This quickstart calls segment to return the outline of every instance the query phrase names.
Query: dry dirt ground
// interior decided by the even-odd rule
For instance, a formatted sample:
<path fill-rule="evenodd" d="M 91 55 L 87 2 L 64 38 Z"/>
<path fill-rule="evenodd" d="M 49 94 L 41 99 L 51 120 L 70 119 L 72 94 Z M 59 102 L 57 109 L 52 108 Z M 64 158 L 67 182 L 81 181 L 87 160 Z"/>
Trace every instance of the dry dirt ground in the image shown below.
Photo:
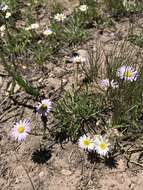
<path fill-rule="evenodd" d="M 132 165 L 130 170 L 127 166 L 126 160 L 119 156 L 116 161 L 112 161 L 111 165 L 104 163 L 98 163 L 98 160 L 91 161 L 78 147 L 77 144 L 73 144 L 70 142 L 66 142 L 62 144 L 58 143 L 53 144 L 52 137 L 49 136 L 47 140 L 42 140 L 40 119 L 35 115 L 31 109 L 22 107 L 21 105 L 14 105 L 12 100 L 7 99 L 8 91 L 10 89 L 11 79 L 7 74 L 1 66 L 0 71 L 0 189 L 3 190 L 143 190 L 143 171 L 136 166 Z M 60 92 L 61 81 L 63 81 L 65 88 L 70 88 L 73 78 L 71 73 L 73 69 L 72 63 L 65 63 L 66 56 L 56 64 L 50 63 L 46 66 L 44 74 L 39 69 L 34 67 L 28 68 L 22 64 L 21 68 L 24 74 L 37 86 L 43 86 L 43 90 L 45 94 L 50 95 L 55 103 L 57 97 Z M 124 20 L 117 24 L 115 29 L 114 27 L 104 31 L 102 35 L 95 29 L 91 30 L 92 36 L 92 40 L 85 45 L 78 47 L 77 50 L 81 49 L 85 49 L 86 45 L 94 46 L 97 40 L 100 40 L 107 49 L 112 47 L 114 40 L 119 40 L 128 32 L 128 21 Z M 19 144 L 11 139 L 10 135 L 10 131 L 16 119 L 21 117 L 30 119 L 32 127 L 32 133 L 23 143 Z M 19 90 L 17 85 L 14 90 L 17 100 L 23 101 L 27 100 L 26 104 L 34 104 L 34 101 L 27 98 L 27 95 Z M 63 4 L 67 6 L 74 5 L 73 1 L 64 1 Z M 49 121 L 50 129 L 54 124 L 54 119 L 50 116 Z M 35 127 L 37 130 L 38 135 L 35 135 Z"/>

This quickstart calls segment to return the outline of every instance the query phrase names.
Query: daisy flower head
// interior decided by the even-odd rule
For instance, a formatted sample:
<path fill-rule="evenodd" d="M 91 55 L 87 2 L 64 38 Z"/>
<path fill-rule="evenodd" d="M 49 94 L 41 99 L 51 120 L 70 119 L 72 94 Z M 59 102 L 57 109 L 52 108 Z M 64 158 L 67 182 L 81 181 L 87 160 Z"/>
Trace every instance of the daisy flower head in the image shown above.
<path fill-rule="evenodd" d="M 6 28 L 5 25 L 2 25 L 0 28 L 0 32 L 4 32 Z"/>
<path fill-rule="evenodd" d="M 4 12 L 8 10 L 9 9 L 8 5 L 4 4 L 1 4 L 0 9 L 0 10 Z"/>
<path fill-rule="evenodd" d="M 31 25 L 31 29 L 38 29 L 39 28 L 39 24 L 38 23 L 34 23 L 32 24 Z"/>
<path fill-rule="evenodd" d="M 6 29 L 5 25 L 2 25 L 0 28 L 0 36 L 3 37 L 5 33 L 5 29 Z"/>
<path fill-rule="evenodd" d="M 72 62 L 75 63 L 85 63 L 86 61 L 87 60 L 83 57 L 79 55 L 76 56 L 75 56 L 72 58 Z"/>
<path fill-rule="evenodd" d="M 117 74 L 118 77 L 127 81 L 131 81 L 131 82 L 136 80 L 138 76 L 138 72 L 136 70 L 135 71 L 133 67 L 129 66 L 121 66 L 119 69 L 118 67 Z"/>
<path fill-rule="evenodd" d="M 43 35 L 48 36 L 52 34 L 53 32 L 51 29 L 47 28 L 43 31 Z"/>
<path fill-rule="evenodd" d="M 82 12 L 86 12 L 88 10 L 88 6 L 86 5 L 81 5 L 80 7 L 79 5 L 79 10 Z"/>
<path fill-rule="evenodd" d="M 113 79 L 110 83 L 109 79 L 104 79 L 100 81 L 100 87 L 105 90 L 107 90 L 110 86 L 114 89 L 119 87 L 118 86 L 117 81 L 116 83 Z"/>
<path fill-rule="evenodd" d="M 54 17 L 54 19 L 58 22 L 62 22 L 66 19 L 66 15 L 65 15 L 62 13 L 57 13 Z"/>
<path fill-rule="evenodd" d="M 108 154 L 109 150 L 110 144 L 108 140 L 105 136 L 97 135 L 95 138 L 94 142 L 95 144 L 95 149 L 98 154 L 102 157 L 102 156 L 106 156 Z"/>
<path fill-rule="evenodd" d="M 30 131 L 30 129 L 29 125 L 30 125 L 29 121 L 25 119 L 26 120 L 22 121 L 21 120 L 15 124 L 12 130 L 12 137 L 16 138 L 15 139 L 16 141 L 17 139 L 19 143 L 20 142 L 24 140 Z"/>
<path fill-rule="evenodd" d="M 39 24 L 38 23 L 34 23 L 32 24 L 28 27 L 24 29 L 28 31 L 31 30 L 37 30 L 39 28 Z"/>
<path fill-rule="evenodd" d="M 52 107 L 52 103 L 50 99 L 43 99 L 41 102 L 40 101 L 36 107 L 36 111 L 40 114 L 44 116 L 46 116 L 48 114 Z"/>
<path fill-rule="evenodd" d="M 9 13 L 8 11 L 5 16 L 6 19 L 8 19 L 11 15 L 10 11 Z"/>
<path fill-rule="evenodd" d="M 85 135 L 84 135 L 79 138 L 79 142 L 78 143 L 81 148 L 85 150 L 91 151 L 94 150 L 94 144 L 93 140 L 89 137 Z"/>

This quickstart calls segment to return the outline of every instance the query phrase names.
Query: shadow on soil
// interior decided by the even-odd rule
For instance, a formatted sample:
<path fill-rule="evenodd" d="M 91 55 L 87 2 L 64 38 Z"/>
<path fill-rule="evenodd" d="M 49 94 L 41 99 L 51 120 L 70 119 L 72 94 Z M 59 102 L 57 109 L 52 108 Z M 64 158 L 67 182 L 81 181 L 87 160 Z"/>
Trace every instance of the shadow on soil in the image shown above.
<path fill-rule="evenodd" d="M 32 158 L 31 158 L 33 162 L 39 164 L 43 164 L 47 162 L 52 156 L 52 152 L 51 149 L 46 150 L 45 148 L 40 148 L 42 149 L 36 149 L 32 154 Z"/>
<path fill-rule="evenodd" d="M 110 156 L 107 158 L 105 158 L 104 162 L 105 166 L 106 166 L 110 169 L 112 169 L 117 168 L 118 164 L 116 159 L 114 157 Z M 88 158 L 87 158 L 90 163 L 92 164 L 96 163 L 100 163 L 102 161 L 100 157 L 94 152 L 89 152 L 88 154 Z"/>

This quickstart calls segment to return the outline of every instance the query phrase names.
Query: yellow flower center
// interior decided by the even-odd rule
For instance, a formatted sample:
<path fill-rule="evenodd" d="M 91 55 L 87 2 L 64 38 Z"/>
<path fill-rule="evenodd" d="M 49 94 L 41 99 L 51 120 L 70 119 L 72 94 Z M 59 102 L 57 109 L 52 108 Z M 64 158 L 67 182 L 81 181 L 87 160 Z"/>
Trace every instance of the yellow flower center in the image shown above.
<path fill-rule="evenodd" d="M 125 71 L 124 74 L 124 76 L 128 78 L 131 77 L 132 77 L 132 72 L 130 71 Z"/>
<path fill-rule="evenodd" d="M 19 134 L 20 133 L 23 133 L 24 131 L 24 127 L 22 126 L 21 125 L 18 129 Z"/>
<path fill-rule="evenodd" d="M 90 144 L 90 140 L 86 139 L 83 141 L 83 143 L 85 146 L 89 146 Z"/>
<path fill-rule="evenodd" d="M 101 150 L 105 150 L 107 146 L 106 143 L 101 143 L 99 146 Z"/>
<path fill-rule="evenodd" d="M 47 105 L 43 104 L 40 106 L 40 110 L 42 111 L 46 111 L 47 107 Z"/>

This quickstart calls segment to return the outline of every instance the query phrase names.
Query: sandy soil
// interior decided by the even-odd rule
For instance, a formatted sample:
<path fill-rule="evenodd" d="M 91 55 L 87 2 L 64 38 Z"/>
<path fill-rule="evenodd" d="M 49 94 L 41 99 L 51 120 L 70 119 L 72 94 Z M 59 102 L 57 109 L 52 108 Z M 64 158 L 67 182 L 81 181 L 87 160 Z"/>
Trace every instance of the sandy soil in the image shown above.
<path fill-rule="evenodd" d="M 27 108 L 23 108 L 20 106 L 14 105 L 12 100 L 8 99 L 7 97 L 11 82 L 11 77 L 8 77 L 2 66 L 0 69 L 0 136 L 0 189 L 3 190 L 143 190 L 143 171 L 135 166 L 129 169 L 125 160 L 120 156 L 113 165 L 110 166 L 104 163 L 99 164 L 97 160 L 92 163 L 88 160 L 86 155 L 81 151 L 77 145 L 70 142 L 66 142 L 62 145 L 58 143 L 53 144 L 52 137 L 48 136 L 48 139 L 42 141 L 40 118 L 34 115 L 33 111 Z M 70 63 L 65 63 L 67 55 L 55 64 L 49 63 L 46 67 L 47 71 L 43 74 L 38 68 L 33 67 L 27 68 L 26 65 L 23 69 L 23 74 L 28 73 L 26 77 L 31 79 L 35 85 L 40 86 L 44 84 L 46 86 L 42 89 L 47 96 L 51 96 L 55 103 L 61 86 L 61 80 L 64 82 L 65 88 L 69 88 L 72 84 L 73 78 L 71 74 L 73 67 Z M 88 45 L 94 46 L 97 39 L 101 41 L 106 48 L 110 49 L 115 41 L 125 36 L 128 30 L 128 21 L 125 20 L 117 24 L 115 28 L 111 28 L 104 31 L 102 36 L 97 29 L 93 29 L 90 31 L 93 39 L 86 44 L 77 48 L 77 51 L 84 48 Z M 38 132 L 38 136 L 30 135 L 23 143 L 19 144 L 13 141 L 10 136 L 10 131 L 16 119 L 18 119 L 22 116 L 24 118 L 30 118 L 32 129 L 32 133 L 34 133 L 36 128 Z M 27 95 L 19 90 L 19 86 L 15 86 L 15 97 L 16 95 L 21 102 L 27 99 Z M 77 6 L 78 1 L 70 1 L 66 0 L 62 1 L 65 8 Z M 55 120 L 50 115 L 49 121 L 51 129 Z M 26 103 L 29 104 L 34 104 L 34 101 L 28 99 Z"/>

